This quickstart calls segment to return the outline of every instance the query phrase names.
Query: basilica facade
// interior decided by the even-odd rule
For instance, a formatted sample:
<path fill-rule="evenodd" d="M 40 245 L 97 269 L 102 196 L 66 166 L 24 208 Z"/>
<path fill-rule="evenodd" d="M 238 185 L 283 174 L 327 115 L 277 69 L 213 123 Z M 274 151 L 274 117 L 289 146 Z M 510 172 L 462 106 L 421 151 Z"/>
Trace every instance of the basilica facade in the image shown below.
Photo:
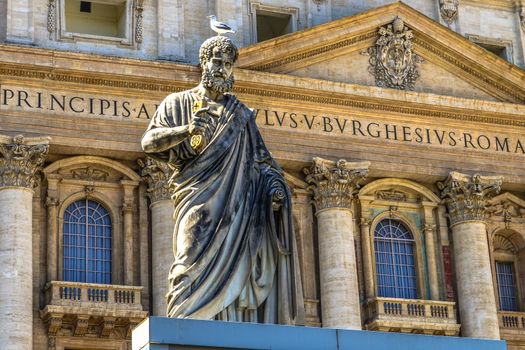
<path fill-rule="evenodd" d="M 237 31 L 229 36 L 240 48 L 233 93 L 254 111 L 264 142 L 283 170 L 293 197 L 293 216 L 304 303 L 304 324 L 308 326 L 506 340 L 509 349 L 525 349 L 525 40 L 525 2 L 517 0 L 408 0 L 404 2 L 341 0 L 226 0 L 222 1 L 152 0 L 0 0 L 0 319 L 2 348 L 45 350 L 88 349 L 131 350 L 131 330 L 149 315 L 162 316 L 166 313 L 167 274 L 173 259 L 173 207 L 167 182 L 172 172 L 165 164 L 143 154 L 139 141 L 164 96 L 191 88 L 199 83 L 198 46 L 213 34 L 206 17 L 213 14 Z"/>

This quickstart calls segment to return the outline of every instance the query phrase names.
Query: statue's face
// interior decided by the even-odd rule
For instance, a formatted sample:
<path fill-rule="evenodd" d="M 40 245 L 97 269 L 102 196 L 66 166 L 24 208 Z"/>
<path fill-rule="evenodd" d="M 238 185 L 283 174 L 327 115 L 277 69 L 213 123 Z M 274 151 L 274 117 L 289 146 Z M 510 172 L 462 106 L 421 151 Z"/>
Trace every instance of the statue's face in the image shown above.
<path fill-rule="evenodd" d="M 202 82 L 205 87 L 217 92 L 221 92 L 221 93 L 230 91 L 233 87 L 233 61 L 230 55 L 226 54 L 217 48 L 213 50 L 213 56 L 204 64 L 203 69 Z"/>

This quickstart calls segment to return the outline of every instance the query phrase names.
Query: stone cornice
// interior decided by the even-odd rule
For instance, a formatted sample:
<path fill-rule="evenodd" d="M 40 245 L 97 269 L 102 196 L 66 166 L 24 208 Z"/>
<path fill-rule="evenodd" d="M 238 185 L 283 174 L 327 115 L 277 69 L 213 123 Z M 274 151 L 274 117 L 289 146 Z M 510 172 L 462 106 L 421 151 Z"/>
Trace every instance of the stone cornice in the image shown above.
<path fill-rule="evenodd" d="M 438 182 L 437 185 L 441 191 L 441 195 L 448 209 L 449 217 L 452 225 L 468 221 L 485 221 L 487 214 L 487 205 L 489 199 L 500 191 L 503 178 L 499 176 L 483 176 L 476 174 L 472 176 L 452 171 L 444 182 Z"/>
<path fill-rule="evenodd" d="M 144 181 L 148 186 L 147 194 L 152 204 L 153 203 L 163 200 L 170 199 L 171 197 L 169 189 L 168 182 L 172 172 L 166 163 L 160 161 L 147 156 L 144 161 L 139 159 L 139 164 L 142 169 L 141 174 Z"/>
<path fill-rule="evenodd" d="M 21 187 L 31 189 L 37 186 L 40 179 L 39 173 L 49 149 L 49 139 L 40 137 L 34 138 L 25 138 L 21 135 L 11 137 L 0 135 L 0 187 Z"/>
<path fill-rule="evenodd" d="M 371 162 L 347 162 L 343 159 L 336 162 L 315 157 L 311 169 L 305 169 L 306 179 L 309 184 L 312 191 L 317 211 L 330 208 L 341 208 L 350 209 L 354 198 L 359 188 L 359 184 L 368 174 L 368 168 Z"/>

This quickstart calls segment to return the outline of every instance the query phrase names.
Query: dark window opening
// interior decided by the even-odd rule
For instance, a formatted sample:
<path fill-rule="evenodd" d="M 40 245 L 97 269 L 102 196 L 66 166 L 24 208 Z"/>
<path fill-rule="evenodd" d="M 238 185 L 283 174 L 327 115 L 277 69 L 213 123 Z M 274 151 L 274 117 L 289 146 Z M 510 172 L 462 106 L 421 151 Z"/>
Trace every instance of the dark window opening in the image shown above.
<path fill-rule="evenodd" d="M 259 42 L 275 38 L 292 32 L 292 17 L 290 14 L 286 14 L 263 11 L 256 11 L 257 33 L 257 41 Z"/>
<path fill-rule="evenodd" d="M 119 0 L 108 2 L 71 0 L 65 0 L 65 9 L 66 31 L 73 33 L 78 33 L 118 38 L 125 38 L 126 36 L 128 19 L 127 21 L 126 0 Z"/>
<path fill-rule="evenodd" d="M 89 13 L 91 13 L 91 2 L 83 1 L 81 1 L 80 4 L 80 12 Z"/>

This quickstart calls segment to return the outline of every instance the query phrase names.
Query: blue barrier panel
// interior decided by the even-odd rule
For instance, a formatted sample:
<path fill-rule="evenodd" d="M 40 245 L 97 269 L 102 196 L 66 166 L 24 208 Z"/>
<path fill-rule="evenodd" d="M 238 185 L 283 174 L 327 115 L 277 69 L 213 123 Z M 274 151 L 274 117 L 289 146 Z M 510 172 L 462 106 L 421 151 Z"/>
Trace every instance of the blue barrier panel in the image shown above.
<path fill-rule="evenodd" d="M 333 350 L 351 350 L 355 349 L 382 350 L 464 350 L 470 349 L 481 350 L 506 350 L 506 345 L 504 341 L 485 340 L 438 336 L 430 336 L 406 334 L 331 329 L 228 322 L 175 319 L 159 317 L 150 317 L 138 326 L 133 332 L 132 340 L 133 350 L 174 350 L 193 348 L 204 349 L 297 350 L 316 350 L 320 349 Z"/>

